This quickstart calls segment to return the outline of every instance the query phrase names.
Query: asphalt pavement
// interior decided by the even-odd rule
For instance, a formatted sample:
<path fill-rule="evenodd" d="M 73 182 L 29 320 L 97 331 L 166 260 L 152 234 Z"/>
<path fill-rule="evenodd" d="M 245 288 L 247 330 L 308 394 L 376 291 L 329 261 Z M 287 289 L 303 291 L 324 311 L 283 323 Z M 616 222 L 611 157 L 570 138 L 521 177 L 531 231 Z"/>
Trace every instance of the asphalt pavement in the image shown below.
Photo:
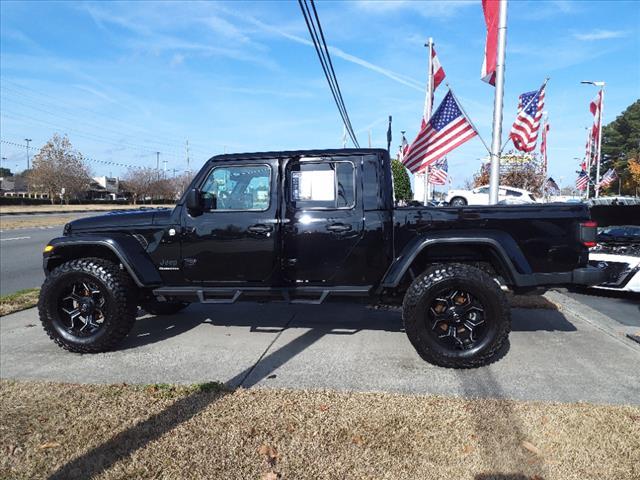
<path fill-rule="evenodd" d="M 331 303 L 319 306 L 242 303 L 233 305 L 193 305 L 175 316 L 141 316 L 120 349 L 109 353 L 88 355 L 72 354 L 57 347 L 43 332 L 34 309 L 6 316 L 0 324 L 0 377 L 86 383 L 191 383 L 217 380 L 243 387 L 276 387 L 398 392 L 476 397 L 509 398 L 525 400 L 570 402 L 581 401 L 612 404 L 640 404 L 640 345 L 624 337 L 608 333 L 603 327 L 567 311 L 514 309 L 510 348 L 504 357 L 490 366 L 471 370 L 443 369 L 424 362 L 415 352 L 403 331 L 399 312 L 378 310 L 351 303 Z"/>
<path fill-rule="evenodd" d="M 44 247 L 51 238 L 61 235 L 63 226 L 7 230 L 0 231 L 0 295 L 5 295 L 22 289 L 40 287 L 44 279 L 42 264 L 42 252 Z"/>
<path fill-rule="evenodd" d="M 584 304 L 615 320 L 622 325 L 633 327 L 640 327 L 640 294 L 634 295 L 629 293 L 613 292 L 595 289 L 589 289 L 580 293 L 572 292 L 567 293 L 567 295 Z"/>

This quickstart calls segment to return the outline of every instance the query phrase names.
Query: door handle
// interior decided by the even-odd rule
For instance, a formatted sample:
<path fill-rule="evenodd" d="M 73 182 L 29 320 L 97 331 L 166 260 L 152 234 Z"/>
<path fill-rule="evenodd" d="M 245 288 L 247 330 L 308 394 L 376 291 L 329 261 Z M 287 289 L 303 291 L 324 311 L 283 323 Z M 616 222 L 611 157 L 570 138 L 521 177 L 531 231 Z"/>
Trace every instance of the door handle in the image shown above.
<path fill-rule="evenodd" d="M 272 231 L 273 227 L 269 225 L 268 225 L 259 224 L 248 227 L 248 231 L 259 234 L 264 234 Z"/>
<path fill-rule="evenodd" d="M 341 233 L 346 232 L 352 230 L 352 226 L 350 225 L 340 223 L 336 223 L 327 226 L 326 229 L 332 232 L 337 233 Z"/>

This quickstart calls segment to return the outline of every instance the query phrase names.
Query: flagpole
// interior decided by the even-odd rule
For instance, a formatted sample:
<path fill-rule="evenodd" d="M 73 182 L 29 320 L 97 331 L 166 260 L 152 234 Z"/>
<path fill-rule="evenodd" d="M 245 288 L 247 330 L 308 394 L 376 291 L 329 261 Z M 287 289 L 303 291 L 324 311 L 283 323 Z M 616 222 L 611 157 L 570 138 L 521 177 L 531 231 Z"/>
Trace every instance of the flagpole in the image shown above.
<path fill-rule="evenodd" d="M 428 47 L 428 72 L 427 89 L 425 103 L 425 109 L 423 115 L 426 124 L 430 119 L 432 111 L 433 89 L 433 67 L 432 63 L 433 47 L 433 38 L 429 36 L 428 43 L 424 46 Z M 424 205 L 427 205 L 429 198 L 429 167 L 426 167 L 424 171 Z"/>
<path fill-rule="evenodd" d="M 490 184 L 489 201 L 490 204 L 498 204 L 498 199 L 500 164 L 501 135 L 502 129 L 504 82 L 505 54 L 506 44 L 507 14 L 507 0 L 499 0 L 499 10 L 498 43 L 497 50 L 495 91 L 491 156 Z"/>
<path fill-rule="evenodd" d="M 601 152 L 602 136 L 603 111 L 604 109 L 604 83 L 603 81 L 600 90 L 601 94 L 600 95 L 599 118 L 599 128 L 598 143 L 597 147 L 598 151 L 597 156 L 596 177 L 596 185 L 599 185 L 600 181 Z M 599 196 L 599 188 L 594 192 L 597 199 Z"/>
<path fill-rule="evenodd" d="M 548 112 L 544 111 L 543 114 L 542 135 L 544 135 L 544 144 L 545 148 L 543 162 L 544 160 L 544 170 L 543 175 L 546 182 L 548 167 L 548 153 L 547 134 L 548 116 Z M 542 138 L 540 144 L 542 147 Z"/>
<path fill-rule="evenodd" d="M 491 153 L 491 150 L 484 140 L 481 136 L 478 130 L 470 118 L 467 114 L 462 105 L 453 91 L 448 82 L 445 84 L 451 93 L 459 108 L 463 115 L 469 123 L 476 133 L 478 137 L 485 147 L 488 153 Z"/>
<path fill-rule="evenodd" d="M 587 150 L 587 154 L 585 160 L 586 171 L 590 180 L 592 149 L 592 131 L 589 127 L 585 127 L 588 133 Z M 590 190 L 590 186 L 588 181 L 586 191 L 587 195 L 587 199 L 589 198 Z"/>

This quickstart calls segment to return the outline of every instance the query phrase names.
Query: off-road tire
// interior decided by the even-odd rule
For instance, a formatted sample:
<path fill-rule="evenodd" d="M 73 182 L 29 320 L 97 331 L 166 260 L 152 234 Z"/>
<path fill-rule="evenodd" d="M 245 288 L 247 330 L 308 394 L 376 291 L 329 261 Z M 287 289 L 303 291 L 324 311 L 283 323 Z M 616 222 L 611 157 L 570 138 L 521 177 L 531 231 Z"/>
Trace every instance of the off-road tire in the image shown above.
<path fill-rule="evenodd" d="M 451 368 L 474 368 L 487 365 L 500 358 L 508 346 L 508 336 L 511 328 L 510 307 L 506 296 L 498 284 L 491 276 L 479 269 L 465 264 L 443 264 L 429 268 L 412 282 L 404 297 L 403 306 L 403 318 L 406 334 L 417 351 L 424 360 L 439 366 Z M 486 312 L 485 319 L 487 330 L 479 346 L 469 350 L 444 349 L 434 340 L 427 324 L 427 309 L 441 288 L 463 289 L 471 293 L 480 300 Z"/>
<path fill-rule="evenodd" d="M 143 310 L 152 315 L 170 315 L 175 314 L 181 311 L 190 304 L 187 302 L 160 302 L 156 300 L 148 300 L 139 305 Z"/>
<path fill-rule="evenodd" d="M 55 268 L 47 277 L 41 289 L 38 305 L 40 319 L 45 331 L 51 339 L 63 349 L 79 353 L 97 353 L 112 350 L 127 336 L 134 324 L 136 316 L 135 286 L 127 273 L 121 270 L 118 265 L 105 259 L 88 257 L 69 261 Z M 79 279 L 86 279 L 97 285 L 105 299 L 103 324 L 97 332 L 87 337 L 74 335 L 65 330 L 60 317 L 58 300 L 64 286 Z"/>

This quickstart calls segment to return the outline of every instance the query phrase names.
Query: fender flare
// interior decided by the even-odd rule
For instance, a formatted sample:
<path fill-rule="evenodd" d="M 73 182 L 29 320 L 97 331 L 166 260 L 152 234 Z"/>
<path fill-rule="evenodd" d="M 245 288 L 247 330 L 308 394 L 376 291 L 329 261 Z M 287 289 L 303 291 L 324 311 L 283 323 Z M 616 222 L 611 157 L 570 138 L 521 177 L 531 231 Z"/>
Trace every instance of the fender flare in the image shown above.
<path fill-rule="evenodd" d="M 508 276 L 508 280 L 517 286 L 525 287 L 537 284 L 529 264 L 515 240 L 508 234 L 504 232 L 487 230 L 480 233 L 459 231 L 453 234 L 449 232 L 435 233 L 418 237 L 407 244 L 400 254 L 396 258 L 385 274 L 379 288 L 393 288 L 397 287 L 415 259 L 422 251 L 436 245 L 476 245 L 490 248 Z"/>
<path fill-rule="evenodd" d="M 66 252 L 73 251 L 74 247 L 86 247 L 97 246 L 109 249 L 118 259 L 139 287 L 146 287 L 161 284 L 162 280 L 156 267 L 147 253 L 139 242 L 133 236 L 117 234 L 107 236 L 86 234 L 54 238 L 47 244 L 53 246 L 53 250 L 48 254 L 44 254 L 43 265 L 46 275 L 49 271 L 48 265 L 51 260 L 61 256 L 60 252 Z"/>

